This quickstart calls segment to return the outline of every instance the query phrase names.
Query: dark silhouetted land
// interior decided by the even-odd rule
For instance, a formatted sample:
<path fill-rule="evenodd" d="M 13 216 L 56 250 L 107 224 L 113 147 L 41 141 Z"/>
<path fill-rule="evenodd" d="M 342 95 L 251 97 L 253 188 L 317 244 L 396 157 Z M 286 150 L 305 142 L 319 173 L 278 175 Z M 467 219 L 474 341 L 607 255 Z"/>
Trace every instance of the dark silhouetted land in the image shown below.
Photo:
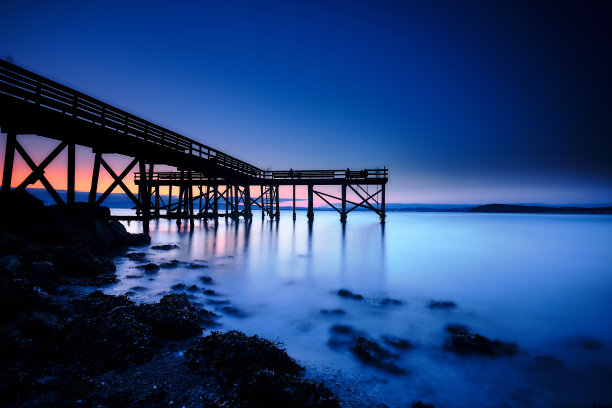
<path fill-rule="evenodd" d="M 612 207 L 596 207 L 592 208 L 580 207 L 558 207 L 536 206 L 519 205 L 499 204 L 488 204 L 475 207 L 469 210 L 469 212 L 492 213 L 540 213 L 563 214 L 612 214 Z"/>

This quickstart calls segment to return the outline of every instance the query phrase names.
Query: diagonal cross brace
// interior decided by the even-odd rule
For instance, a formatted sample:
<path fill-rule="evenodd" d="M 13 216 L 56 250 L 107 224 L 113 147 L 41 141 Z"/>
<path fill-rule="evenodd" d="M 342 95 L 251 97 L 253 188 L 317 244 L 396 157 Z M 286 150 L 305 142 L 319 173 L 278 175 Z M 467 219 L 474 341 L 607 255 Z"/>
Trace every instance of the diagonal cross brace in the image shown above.
<path fill-rule="evenodd" d="M 57 204 L 64 204 L 64 202 L 44 175 L 44 168 L 66 147 L 67 143 L 63 142 L 55 148 L 43 162 L 38 167 L 18 141 L 15 141 L 15 148 L 33 172 L 16 188 L 21 189 L 25 189 L 26 186 L 38 180 L 40 180 L 45 188 L 53 198 Z"/>
<path fill-rule="evenodd" d="M 117 186 L 121 186 L 121 187 L 131 200 L 138 206 L 140 206 L 138 200 L 134 195 L 127 187 L 124 183 L 123 180 L 138 162 L 139 160 L 136 158 L 126 167 L 122 173 L 118 176 L 116 174 L 103 158 L 100 158 L 100 162 L 109 174 L 113 177 L 114 181 L 109 187 L 96 202 L 97 205 L 100 205 L 110 194 Z"/>

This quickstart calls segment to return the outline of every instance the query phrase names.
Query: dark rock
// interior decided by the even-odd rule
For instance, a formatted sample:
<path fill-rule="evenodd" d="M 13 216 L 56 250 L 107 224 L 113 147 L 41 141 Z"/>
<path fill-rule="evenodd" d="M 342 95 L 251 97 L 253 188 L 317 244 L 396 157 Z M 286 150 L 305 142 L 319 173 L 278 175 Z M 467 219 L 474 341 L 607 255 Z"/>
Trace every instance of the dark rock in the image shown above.
<path fill-rule="evenodd" d="M 124 255 L 124 257 L 134 261 L 144 261 L 146 256 L 147 255 L 143 252 L 129 252 Z"/>
<path fill-rule="evenodd" d="M 124 226 L 120 222 L 115 220 L 111 220 L 108 225 L 115 237 L 115 246 L 142 246 L 150 244 L 151 240 L 148 234 L 137 233 L 133 234 L 132 233 L 128 233 Z"/>
<path fill-rule="evenodd" d="M 247 316 L 247 314 L 241 310 L 232 306 L 224 306 L 219 309 L 223 312 L 223 313 L 237 317 L 241 318 Z"/>
<path fill-rule="evenodd" d="M 211 289 L 205 289 L 203 292 L 204 295 L 211 296 L 218 296 L 220 295 L 213 290 Z"/>
<path fill-rule="evenodd" d="M 116 268 L 113 262 L 106 258 L 95 254 L 80 245 L 68 247 L 56 247 L 50 251 L 50 256 L 53 263 L 66 276 L 82 278 L 88 278 L 105 274 L 113 274 Z"/>
<path fill-rule="evenodd" d="M 353 333 L 353 329 L 351 326 L 345 325 L 335 325 L 330 328 L 331 333 L 342 334 L 349 334 Z"/>
<path fill-rule="evenodd" d="M 197 263 L 189 263 L 187 266 L 188 268 L 193 269 L 201 269 L 208 268 L 208 266 L 206 265 L 201 264 Z"/>
<path fill-rule="evenodd" d="M 142 291 L 147 290 L 147 288 L 142 286 L 135 286 L 131 288 L 130 287 L 130 291 Z"/>
<path fill-rule="evenodd" d="M 546 366 L 553 367 L 560 367 L 564 366 L 564 362 L 561 360 L 557 358 L 549 356 L 535 356 L 534 359 L 536 362 Z"/>
<path fill-rule="evenodd" d="M 455 302 L 449 301 L 437 301 L 431 300 L 427 306 L 431 309 L 449 309 L 454 308 L 457 306 Z"/>
<path fill-rule="evenodd" d="M 23 268 L 22 261 L 21 257 L 13 254 L 8 254 L 0 258 L 0 266 L 1 276 L 8 278 L 18 278 Z"/>
<path fill-rule="evenodd" d="M 135 279 L 143 277 L 143 275 L 140 275 L 135 274 L 131 275 L 126 275 L 125 278 L 128 279 Z"/>
<path fill-rule="evenodd" d="M 153 274 L 159 271 L 160 270 L 160 266 L 154 263 L 149 263 L 145 264 L 136 266 L 137 269 L 140 269 L 145 271 L 145 273 L 149 274 Z"/>
<path fill-rule="evenodd" d="M 44 306 L 49 303 L 49 299 L 48 295 L 37 287 L 31 285 L 29 282 L 22 279 L 2 279 L 0 282 L 0 321 L 6 321 L 14 319 L 20 314 L 25 311 L 33 310 Z"/>
<path fill-rule="evenodd" d="M 333 310 L 326 309 L 322 309 L 321 308 L 320 313 L 328 315 L 343 315 L 347 313 L 342 309 L 331 309 Z"/>
<path fill-rule="evenodd" d="M 172 244 L 165 244 L 161 245 L 157 245 L 151 246 L 151 249 L 158 250 L 169 250 L 176 249 L 180 248 L 176 245 Z"/>
<path fill-rule="evenodd" d="M 349 298 L 355 300 L 363 300 L 363 296 L 359 294 L 355 294 L 348 290 L 344 289 L 339 289 L 341 290 L 338 290 L 337 294 L 342 297 Z"/>
<path fill-rule="evenodd" d="M 382 337 L 383 341 L 388 345 L 400 350 L 407 350 L 415 347 L 414 344 L 407 340 L 395 337 L 385 336 Z"/>
<path fill-rule="evenodd" d="M 432 404 L 423 403 L 420 401 L 415 401 L 417 402 L 413 402 L 411 405 L 412 408 L 434 408 L 436 407 Z"/>
<path fill-rule="evenodd" d="M 167 262 L 162 263 L 160 266 L 163 268 L 168 269 L 175 268 L 181 265 L 181 262 L 175 259 L 174 260 Z"/>
<path fill-rule="evenodd" d="M 90 372 L 96 373 L 125 366 L 129 364 L 144 362 L 151 357 L 153 348 L 156 344 L 150 326 L 142 322 L 138 317 L 138 308 L 128 297 L 105 295 L 97 290 L 82 300 L 74 302 L 80 312 L 78 316 L 66 326 L 64 333 L 67 349 L 73 362 Z"/>
<path fill-rule="evenodd" d="M 186 285 L 182 283 L 178 283 L 178 284 L 173 285 L 172 284 L 171 289 L 176 290 L 184 290 L 186 287 Z"/>
<path fill-rule="evenodd" d="M 350 349 L 357 358 L 364 363 L 394 374 L 400 374 L 405 373 L 405 370 L 399 367 L 391 359 L 398 359 L 398 356 L 390 352 L 382 347 L 374 341 L 363 337 L 358 337 L 354 345 Z"/>
<path fill-rule="evenodd" d="M 196 284 L 190 286 L 186 289 L 189 291 L 194 292 L 199 290 L 199 288 Z"/>
<path fill-rule="evenodd" d="M 203 308 L 202 307 L 199 311 L 198 309 L 198 315 L 202 324 L 208 327 L 217 326 L 218 324 L 216 320 L 219 316 L 213 312 Z"/>
<path fill-rule="evenodd" d="M 446 331 L 451 334 L 458 334 L 468 330 L 466 326 L 457 324 L 450 324 L 445 327 L 445 329 Z"/>
<path fill-rule="evenodd" d="M 202 276 L 199 278 L 203 283 L 210 284 L 214 281 L 213 280 L 210 276 L 205 276 L 207 275 L 203 276 Z"/>
<path fill-rule="evenodd" d="M 497 340 L 491 340 L 479 334 L 470 333 L 465 327 L 457 326 L 447 326 L 447 331 L 452 334 L 446 341 L 444 345 L 446 349 L 459 354 L 476 354 L 493 356 L 510 355 L 515 355 L 518 351 L 518 346 L 514 343 L 508 343 Z"/>
<path fill-rule="evenodd" d="M 60 331 L 59 320 L 57 315 L 45 312 L 37 311 L 33 311 L 25 318 L 19 321 L 16 328 L 21 332 L 24 337 L 32 339 L 36 341 L 42 341 L 46 342 L 56 340 Z"/>
<path fill-rule="evenodd" d="M 304 369 L 288 356 L 280 343 L 267 340 L 256 336 L 247 336 L 243 333 L 236 331 L 231 331 L 226 333 L 212 332 L 207 336 L 199 339 L 196 344 L 186 351 L 185 356 L 190 367 L 201 372 L 213 373 L 222 383 L 229 384 L 246 381 L 257 372 L 263 370 L 272 370 L 279 374 L 297 375 L 302 373 Z"/>
<path fill-rule="evenodd" d="M 403 303 L 401 300 L 389 298 L 384 298 L 380 299 L 377 299 L 376 303 L 383 305 L 402 305 Z"/>
<path fill-rule="evenodd" d="M 231 303 L 230 301 L 225 299 L 221 300 L 214 299 L 210 299 L 206 302 L 211 305 L 227 305 Z"/>
<path fill-rule="evenodd" d="M 171 294 L 163 296 L 159 303 L 153 304 L 142 304 L 140 314 L 150 325 L 156 336 L 164 338 L 184 338 L 194 336 L 202 333 L 200 322 L 196 308 L 190 303 L 186 295 L 182 293 L 180 294 Z"/>

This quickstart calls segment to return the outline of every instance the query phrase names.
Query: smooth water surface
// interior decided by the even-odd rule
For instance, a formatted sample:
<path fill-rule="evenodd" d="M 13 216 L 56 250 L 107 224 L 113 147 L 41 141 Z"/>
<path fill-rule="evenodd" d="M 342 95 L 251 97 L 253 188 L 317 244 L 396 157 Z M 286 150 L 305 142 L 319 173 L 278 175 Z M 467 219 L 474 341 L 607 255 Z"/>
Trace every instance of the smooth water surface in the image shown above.
<path fill-rule="evenodd" d="M 173 284 L 199 285 L 193 299 L 221 315 L 218 330 L 236 329 L 283 342 L 290 355 L 307 368 L 307 375 L 324 381 L 351 405 L 366 406 L 381 402 L 391 406 L 408 406 L 417 399 L 442 407 L 591 406 L 595 404 L 612 404 L 612 252 L 612 215 L 479 214 L 459 213 L 389 213 L 384 229 L 375 215 L 365 212 L 351 213 L 344 229 L 334 212 L 317 212 L 311 228 L 301 212 L 294 223 L 289 212 L 283 211 L 279 222 L 254 218 L 251 223 L 228 221 L 197 223 L 193 230 L 164 219 L 151 224 L 152 244 L 176 244 L 180 248 L 166 252 L 140 248 L 152 262 L 177 260 L 205 264 L 207 269 L 173 268 L 149 276 L 134 268 L 137 264 L 124 258 L 117 258 L 119 283 L 105 289 L 111 293 L 123 293 L 137 286 L 133 298 L 138 301 L 153 301 L 172 291 Z M 402 375 L 391 374 L 359 362 L 348 349 L 329 347 L 332 325 L 350 325 L 386 347 L 381 336 L 394 336 L 414 342 L 417 347 L 403 351 L 389 349 L 401 355 L 396 364 L 407 371 Z M 483 335 L 519 344 L 519 355 L 505 357 L 460 356 L 444 349 L 446 324 L 462 324 Z M 430 300 L 451 300 L 459 306 L 449 310 L 427 308 Z M 342 298 L 336 293 L 343 288 L 365 296 L 363 301 Z M 379 304 L 384 297 L 402 300 L 402 305 Z M 226 299 L 238 314 L 227 313 L 219 303 Z M 344 309 L 343 315 L 321 313 L 322 309 Z M 130 223 L 127 229 L 137 233 L 143 227 L 138 223 Z M 204 296 L 203 288 L 213 289 L 222 296 Z M 207 286 L 198 279 L 205 274 L 215 281 Z"/>

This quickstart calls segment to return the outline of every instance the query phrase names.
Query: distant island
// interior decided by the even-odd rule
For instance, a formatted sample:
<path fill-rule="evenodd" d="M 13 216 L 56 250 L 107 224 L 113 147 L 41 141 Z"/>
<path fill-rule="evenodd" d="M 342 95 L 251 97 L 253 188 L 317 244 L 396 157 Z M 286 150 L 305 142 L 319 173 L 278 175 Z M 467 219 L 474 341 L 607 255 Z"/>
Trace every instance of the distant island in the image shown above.
<path fill-rule="evenodd" d="M 536 206 L 521 205 L 499 204 L 489 204 L 485 205 L 482 205 L 469 209 L 468 212 L 488 213 L 540 213 L 563 214 L 612 214 L 612 207 L 596 207 L 592 208 L 580 207 L 558 207 Z"/>

